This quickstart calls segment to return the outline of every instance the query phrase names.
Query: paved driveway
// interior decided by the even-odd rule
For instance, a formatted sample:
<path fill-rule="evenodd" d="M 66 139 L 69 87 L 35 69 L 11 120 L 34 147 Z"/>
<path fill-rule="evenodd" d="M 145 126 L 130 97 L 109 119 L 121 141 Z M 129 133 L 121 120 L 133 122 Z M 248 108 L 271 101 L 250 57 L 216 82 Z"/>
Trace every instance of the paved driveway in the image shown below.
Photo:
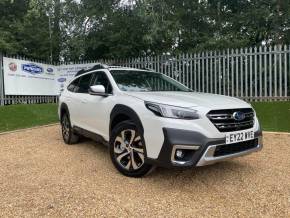
<path fill-rule="evenodd" d="M 290 217 L 290 135 L 265 134 L 264 141 L 264 149 L 258 153 L 206 167 L 186 170 L 171 170 L 158 168 L 150 175 L 141 179 L 128 178 L 121 175 L 116 171 L 110 161 L 107 148 L 90 141 L 85 141 L 79 144 L 70 146 L 63 144 L 58 125 L 8 134 L 0 135 L 0 216 L 48 216 L 55 217 L 72 216 L 141 217 L 170 217 L 174 216 L 185 217 L 234 217 Z"/>

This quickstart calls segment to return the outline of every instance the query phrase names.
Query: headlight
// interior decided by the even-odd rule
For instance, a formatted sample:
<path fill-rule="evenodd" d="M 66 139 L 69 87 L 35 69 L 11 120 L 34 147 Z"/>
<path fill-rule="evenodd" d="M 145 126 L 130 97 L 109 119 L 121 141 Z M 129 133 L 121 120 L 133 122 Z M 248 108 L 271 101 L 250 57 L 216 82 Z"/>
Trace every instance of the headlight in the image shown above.
<path fill-rule="evenodd" d="M 195 119 L 199 119 L 199 116 L 196 110 L 185 108 L 172 106 L 168 105 L 160 104 L 149 102 L 145 102 L 145 106 L 151 111 L 158 116 L 167 117 L 167 118 L 184 119 L 191 120 Z"/>

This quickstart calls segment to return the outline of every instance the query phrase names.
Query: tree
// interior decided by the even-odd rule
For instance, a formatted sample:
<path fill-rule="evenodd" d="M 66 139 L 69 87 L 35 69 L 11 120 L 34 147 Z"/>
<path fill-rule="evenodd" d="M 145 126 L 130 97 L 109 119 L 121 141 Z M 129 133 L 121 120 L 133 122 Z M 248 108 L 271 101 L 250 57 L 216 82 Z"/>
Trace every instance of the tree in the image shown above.
<path fill-rule="evenodd" d="M 7 0 L 4 0 L 0 1 L 0 51 L 10 54 L 17 54 L 21 48 L 17 39 L 18 34 L 19 30 L 18 28 L 20 23 L 23 22 L 24 17 L 27 12 L 28 8 L 29 2 L 28 0 L 13 0 L 15 1 Z"/>
<path fill-rule="evenodd" d="M 18 54 L 43 60 L 49 60 L 50 54 L 49 49 L 50 45 L 49 32 L 48 24 L 49 24 L 44 5 L 40 1 L 36 0 L 30 0 L 28 9 L 26 14 L 23 19 L 23 23 L 18 23 L 17 30 L 18 28 L 17 40 L 22 48 L 18 52 Z"/>
<path fill-rule="evenodd" d="M 290 0 L 197 0 L 133 0 L 129 1 L 115 0 L 32 0 L 1 0 L 0 5 L 0 51 L 12 54 L 19 54 L 35 58 L 57 61 L 69 61 L 106 58 L 120 58 L 136 56 L 153 55 L 168 53 L 175 54 L 183 52 L 243 47 L 248 46 L 258 46 L 264 44 L 290 44 Z"/>

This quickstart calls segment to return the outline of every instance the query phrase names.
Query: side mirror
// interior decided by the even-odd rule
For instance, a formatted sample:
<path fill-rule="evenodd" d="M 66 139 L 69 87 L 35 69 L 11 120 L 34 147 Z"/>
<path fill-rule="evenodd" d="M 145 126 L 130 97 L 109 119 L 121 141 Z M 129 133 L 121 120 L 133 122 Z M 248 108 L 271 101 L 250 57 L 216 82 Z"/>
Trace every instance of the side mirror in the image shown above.
<path fill-rule="evenodd" d="M 105 92 L 105 87 L 102 85 L 92 85 L 94 86 L 90 86 L 89 93 L 91 95 L 103 96 L 105 97 L 109 95 Z"/>

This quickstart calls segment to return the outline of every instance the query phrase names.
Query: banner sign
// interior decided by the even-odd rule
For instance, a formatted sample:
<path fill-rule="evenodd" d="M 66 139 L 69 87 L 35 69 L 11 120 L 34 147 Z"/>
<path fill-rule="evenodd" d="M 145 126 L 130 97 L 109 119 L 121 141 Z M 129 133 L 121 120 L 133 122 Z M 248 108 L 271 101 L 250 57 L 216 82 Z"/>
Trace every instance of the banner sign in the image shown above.
<path fill-rule="evenodd" d="M 33 63 L 29 61 L 9 58 L 4 57 L 3 59 L 4 77 L 4 81 L 5 95 L 56 95 L 55 70 L 55 66 L 45 64 L 37 63 Z"/>
<path fill-rule="evenodd" d="M 3 57 L 4 75 L 5 95 L 59 95 L 61 91 L 69 81 L 71 81 L 77 72 L 82 69 L 86 70 L 93 67 L 97 63 L 80 64 L 64 65 L 56 66 L 38 63 L 29 61 L 10 58 Z"/>

